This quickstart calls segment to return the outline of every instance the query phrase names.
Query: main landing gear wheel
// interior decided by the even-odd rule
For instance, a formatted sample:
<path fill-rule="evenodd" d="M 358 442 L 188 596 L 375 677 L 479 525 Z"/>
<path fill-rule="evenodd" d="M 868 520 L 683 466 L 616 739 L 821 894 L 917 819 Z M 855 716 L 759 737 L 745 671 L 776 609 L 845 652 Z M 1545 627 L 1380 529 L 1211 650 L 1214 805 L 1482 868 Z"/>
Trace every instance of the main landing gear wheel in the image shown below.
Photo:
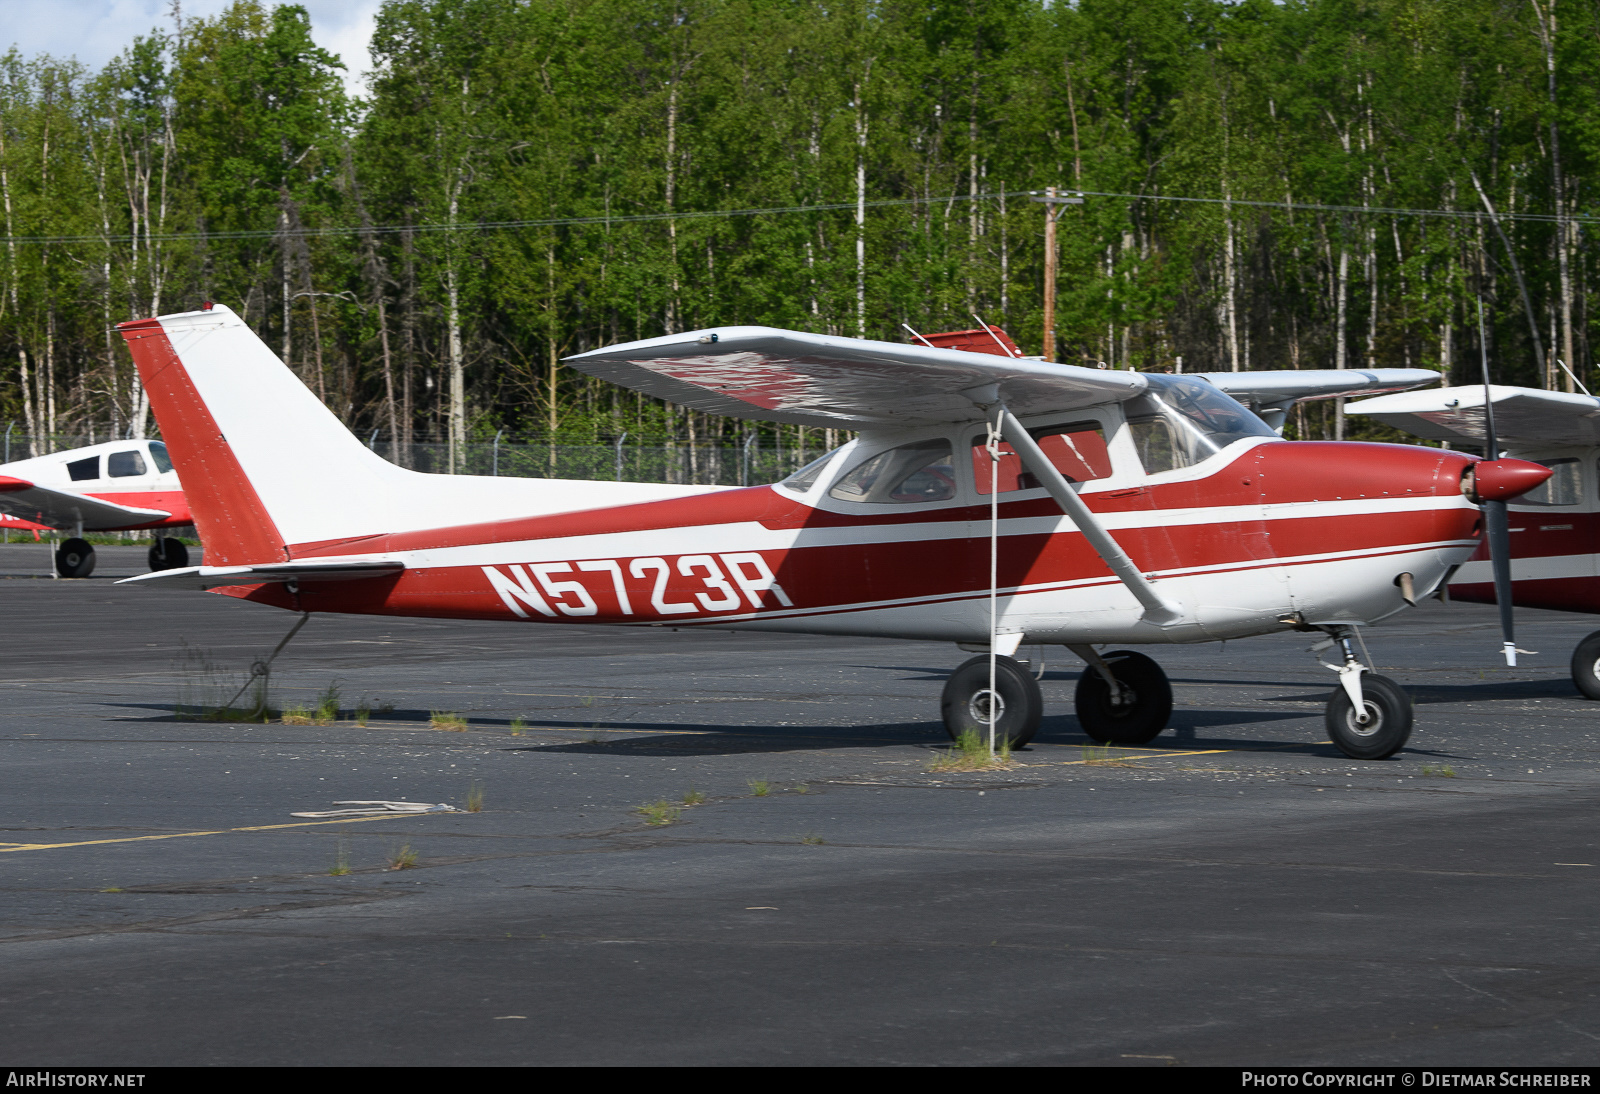
<path fill-rule="evenodd" d="M 1027 669 L 1011 657 L 995 656 L 995 689 L 998 693 L 998 704 L 995 714 L 995 736 L 997 748 L 1002 740 L 1009 739 L 1011 749 L 1021 748 L 1034 738 L 1042 715 L 1043 703 L 1038 683 Z M 952 740 L 959 740 L 963 732 L 974 731 L 987 741 L 992 697 L 990 690 L 989 656 L 983 655 L 967 660 L 952 673 L 943 689 L 941 707 L 944 724 Z"/>
<path fill-rule="evenodd" d="M 1600 630 L 1584 638 L 1575 649 L 1571 661 L 1571 676 L 1576 687 L 1586 698 L 1600 700 Z"/>
<path fill-rule="evenodd" d="M 1385 759 L 1401 749 L 1409 737 L 1413 720 L 1413 706 L 1410 698 L 1398 684 L 1386 677 L 1364 673 L 1361 677 L 1363 703 L 1368 717 L 1365 723 L 1357 721 L 1354 705 L 1342 687 L 1336 689 L 1327 706 L 1326 723 L 1331 740 L 1346 755 L 1352 758 L 1370 760 Z"/>
<path fill-rule="evenodd" d="M 1171 714 L 1173 701 L 1170 683 L 1158 663 L 1139 652 L 1122 650 L 1104 654 L 1103 658 L 1122 687 L 1120 696 L 1113 696 L 1111 689 L 1099 671 L 1092 666 L 1087 667 L 1078 680 L 1074 700 L 1076 716 L 1085 734 L 1100 744 L 1139 745 L 1149 743 L 1165 729 Z"/>
<path fill-rule="evenodd" d="M 69 538 L 64 541 L 55 553 L 54 560 L 57 573 L 61 578 L 88 578 L 94 570 L 96 561 L 95 552 L 88 542 L 80 538 Z"/>
<path fill-rule="evenodd" d="M 154 571 L 182 568 L 189 565 L 186 545 L 179 539 L 163 537 L 157 537 L 148 551 L 149 568 Z"/>

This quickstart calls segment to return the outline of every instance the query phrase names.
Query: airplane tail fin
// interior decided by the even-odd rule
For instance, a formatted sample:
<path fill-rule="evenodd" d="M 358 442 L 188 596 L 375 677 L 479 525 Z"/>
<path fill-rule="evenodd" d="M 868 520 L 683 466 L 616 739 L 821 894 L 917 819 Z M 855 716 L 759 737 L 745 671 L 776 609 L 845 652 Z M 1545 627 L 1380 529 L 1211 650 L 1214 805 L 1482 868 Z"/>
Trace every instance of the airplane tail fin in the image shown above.
<path fill-rule="evenodd" d="M 207 566 L 253 565 L 280 562 L 315 549 L 387 533 L 538 516 L 705 493 L 722 487 L 624 482 L 426 474 L 398 467 L 367 448 L 233 311 L 219 304 L 202 310 L 120 324 L 184 488 L 189 507 L 206 548 Z"/>
<path fill-rule="evenodd" d="M 289 545 L 327 538 L 329 508 L 354 512 L 354 519 L 332 522 L 375 533 L 389 530 L 376 511 L 384 507 L 401 471 L 364 447 L 230 308 L 218 305 L 203 310 L 120 324 L 167 445 L 182 478 L 188 503 L 205 546 L 207 565 L 232 565 L 281 561 L 289 557 Z"/>

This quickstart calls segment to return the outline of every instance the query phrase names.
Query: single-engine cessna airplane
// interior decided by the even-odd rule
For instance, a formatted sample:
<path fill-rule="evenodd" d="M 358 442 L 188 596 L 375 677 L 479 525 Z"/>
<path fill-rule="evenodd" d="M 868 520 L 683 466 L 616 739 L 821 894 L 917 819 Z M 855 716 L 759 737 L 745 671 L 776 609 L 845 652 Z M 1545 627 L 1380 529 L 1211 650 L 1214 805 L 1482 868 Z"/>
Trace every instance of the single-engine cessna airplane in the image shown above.
<path fill-rule="evenodd" d="M 1385 396 L 1349 405 L 1347 413 L 1361 414 L 1428 439 L 1483 446 L 1487 437 L 1487 406 L 1492 406 L 1496 434 L 1507 450 L 1550 469 L 1551 477 L 1507 506 L 1511 602 L 1518 606 L 1600 614 L 1600 398 L 1520 387 L 1491 386 L 1475 385 Z M 1454 599 L 1485 603 L 1497 602 L 1486 543 L 1449 578 L 1448 593 Z M 1589 698 L 1600 699 L 1600 634 L 1599 630 L 1580 641 L 1571 658 L 1571 674 L 1576 687 Z"/>
<path fill-rule="evenodd" d="M 125 440 L 104 443 L 0 465 L 0 529 L 71 531 L 55 552 L 56 571 L 63 578 L 83 578 L 91 575 L 96 561 L 93 547 L 82 538 L 86 531 L 160 530 L 192 524 L 181 485 L 165 446 L 161 441 Z M 180 539 L 157 536 L 148 556 L 152 571 L 188 566 L 187 549 Z"/>
<path fill-rule="evenodd" d="M 1096 645 L 1200 642 L 1292 630 L 1321 631 L 1342 656 L 1327 719 L 1335 743 L 1352 757 L 1383 758 L 1403 746 L 1411 726 L 1410 700 L 1395 683 L 1369 673 L 1355 653 L 1355 631 L 1427 594 L 1477 547 L 1479 498 L 1533 487 L 1548 470 L 1422 447 L 1286 441 L 1208 378 L 1099 370 L 964 351 L 739 326 L 616 345 L 567 359 L 573 367 L 707 412 L 858 431 L 858 437 L 774 485 L 732 488 L 423 475 L 388 464 L 354 438 L 233 312 L 211 308 L 121 324 L 207 547 L 207 564 L 129 579 L 154 586 L 208 589 L 294 611 L 691 627 L 938 639 L 985 651 L 955 670 L 942 695 L 947 730 L 993 732 L 1021 745 L 1035 733 L 1042 707 L 1038 683 L 1013 656 L 1023 642 L 1062 644 L 1087 661 L 1074 704 L 1084 732 L 1100 742 L 1145 743 L 1166 727 L 1173 696 L 1163 671 L 1146 655 Z M 1304 373 L 1299 396 L 1410 386 L 1434 374 Z M 1242 395 L 1273 406 L 1294 401 L 1284 374 L 1234 378 Z"/>

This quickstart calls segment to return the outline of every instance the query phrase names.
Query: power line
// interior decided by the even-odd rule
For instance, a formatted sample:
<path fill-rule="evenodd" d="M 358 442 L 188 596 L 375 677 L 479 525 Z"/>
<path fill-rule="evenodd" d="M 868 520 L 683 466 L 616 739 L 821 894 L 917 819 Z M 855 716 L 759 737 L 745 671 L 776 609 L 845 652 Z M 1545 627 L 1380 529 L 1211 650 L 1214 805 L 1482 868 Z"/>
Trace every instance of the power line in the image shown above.
<path fill-rule="evenodd" d="M 625 224 L 737 217 L 771 216 L 856 210 L 859 204 L 853 202 L 721 210 L 566 217 L 410 225 L 346 226 L 313 228 L 159 233 L 38 236 L 0 236 L 0 244 L 129 243 L 331 237 L 364 235 L 429 234 L 595 225 L 608 226 Z M 1345 214 L 1471 220 L 1488 219 L 1486 212 L 1475 210 L 1449 210 L 1345 205 L 1073 190 L 1081 196 L 1125 200 L 1250 207 L 1295 212 L 1329 212 Z M 866 201 L 867 208 L 885 208 L 1033 196 L 1043 192 L 1029 190 Z M 1500 220 L 1542 223 L 1598 223 L 1600 216 L 1527 213 L 1500 213 Z"/>

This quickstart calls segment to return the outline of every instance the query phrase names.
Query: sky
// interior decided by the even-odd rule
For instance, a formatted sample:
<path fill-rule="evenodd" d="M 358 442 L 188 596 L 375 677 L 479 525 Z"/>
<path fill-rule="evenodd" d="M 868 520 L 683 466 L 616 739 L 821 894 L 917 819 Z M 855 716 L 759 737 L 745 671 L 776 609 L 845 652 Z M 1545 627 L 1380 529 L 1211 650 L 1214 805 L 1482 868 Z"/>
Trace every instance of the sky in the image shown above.
<path fill-rule="evenodd" d="M 171 29 L 172 0 L 0 0 L 0 52 L 14 44 L 23 55 L 49 54 L 60 58 L 71 57 L 96 70 L 129 46 L 135 36 L 148 34 L 153 28 Z M 346 66 L 346 86 L 353 93 L 365 93 L 360 77 L 370 65 L 367 47 L 380 0 L 297 0 L 310 14 L 316 44 L 340 56 Z M 229 0 L 181 0 L 183 17 L 214 16 L 228 6 Z"/>

